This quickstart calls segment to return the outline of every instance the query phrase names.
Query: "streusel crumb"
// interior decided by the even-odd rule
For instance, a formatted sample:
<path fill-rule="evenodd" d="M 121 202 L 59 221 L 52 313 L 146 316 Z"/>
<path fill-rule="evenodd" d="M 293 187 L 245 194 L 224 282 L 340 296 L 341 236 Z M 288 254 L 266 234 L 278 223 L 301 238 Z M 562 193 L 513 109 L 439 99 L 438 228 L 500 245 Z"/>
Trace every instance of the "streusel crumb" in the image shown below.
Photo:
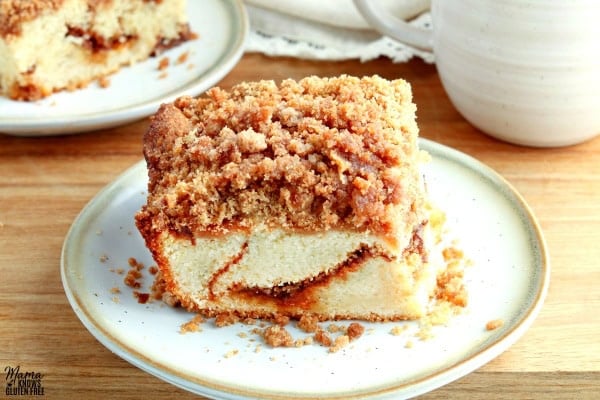
<path fill-rule="evenodd" d="M 341 335 L 337 337 L 336 338 L 332 346 L 330 346 L 329 351 L 329 352 L 334 353 L 338 351 L 349 344 L 350 340 L 350 338 L 346 335 Z"/>
<path fill-rule="evenodd" d="M 391 334 L 395 336 L 399 336 L 403 334 L 408 328 L 408 325 L 395 325 L 390 331 Z"/>
<path fill-rule="evenodd" d="M 164 57 L 159 60 L 159 61 L 157 69 L 160 71 L 162 71 L 169 67 L 170 61 L 171 60 L 167 57 Z"/>
<path fill-rule="evenodd" d="M 310 333 L 316 332 L 318 327 L 318 323 L 319 321 L 317 317 L 313 315 L 309 314 L 305 314 L 300 317 L 300 318 L 297 323 L 297 327 L 305 332 Z"/>
<path fill-rule="evenodd" d="M 135 269 L 130 269 L 127 273 L 124 279 L 124 283 L 128 286 L 134 288 L 140 288 L 142 283 L 138 280 L 142 277 L 142 273 L 139 270 Z"/>
<path fill-rule="evenodd" d="M 467 290 L 464 285 L 464 267 L 466 262 L 463 251 L 454 247 L 448 247 L 443 249 L 442 254 L 447 268 L 437 276 L 437 283 L 436 298 L 450 303 L 456 306 L 463 307 L 467 306 L 468 298 Z"/>
<path fill-rule="evenodd" d="M 176 64 L 182 64 L 186 62 L 187 61 L 189 56 L 189 52 L 186 51 L 179 55 L 176 60 Z"/>
<path fill-rule="evenodd" d="M 365 330 L 364 326 L 359 323 L 355 322 L 353 322 L 348 326 L 346 330 L 346 334 L 349 338 L 350 340 L 354 340 L 358 338 L 363 334 Z"/>
<path fill-rule="evenodd" d="M 488 322 L 487 322 L 486 326 L 486 330 L 488 331 L 492 331 L 497 329 L 503 326 L 504 325 L 504 321 L 501 319 L 495 319 Z"/>
<path fill-rule="evenodd" d="M 219 314 L 215 316 L 214 322 L 217 327 L 221 327 L 231 325 L 235 323 L 239 322 L 239 317 L 232 313 L 219 313 Z"/>
<path fill-rule="evenodd" d="M 278 325 L 283 326 L 287 325 L 289 323 L 290 319 L 288 316 L 278 314 L 273 318 L 273 322 Z"/>
<path fill-rule="evenodd" d="M 150 299 L 150 293 L 142 292 L 141 292 L 134 290 L 133 292 L 134 298 L 136 298 L 139 304 L 146 304 Z"/>
<path fill-rule="evenodd" d="M 416 124 L 413 117 L 415 108 L 408 83 L 402 80 L 388 81 L 377 76 L 361 78 L 341 76 L 333 78 L 308 77 L 299 81 L 285 80 L 278 86 L 272 81 L 246 82 L 236 85 L 229 91 L 213 87 L 201 98 L 183 97 L 162 106 L 153 118 L 144 140 L 144 151 L 150 177 L 148 202 L 137 215 L 138 225 L 153 230 L 168 230 L 185 236 L 210 232 L 216 234 L 253 227 L 258 223 L 311 232 L 334 228 L 359 230 L 385 234 L 395 232 L 397 226 L 415 226 L 419 217 L 412 210 L 418 198 L 417 184 L 419 180 Z"/>
<path fill-rule="evenodd" d="M 324 346 L 328 347 L 332 345 L 332 340 L 328 333 L 325 331 L 319 328 L 316 332 L 314 336 L 314 340 Z"/>
<path fill-rule="evenodd" d="M 289 347 L 294 346 L 294 341 L 290 333 L 284 328 L 279 325 L 273 325 L 264 329 L 263 334 L 264 339 L 266 343 L 273 347 Z"/>
<path fill-rule="evenodd" d="M 204 322 L 204 318 L 200 315 L 196 315 L 193 319 L 185 323 L 180 326 L 180 333 L 185 334 L 183 333 L 197 332 L 202 330 L 201 325 Z"/>
<path fill-rule="evenodd" d="M 332 323 L 327 326 L 327 331 L 330 333 L 335 333 L 339 332 L 347 330 L 346 329 L 346 327 L 342 325 Z"/>

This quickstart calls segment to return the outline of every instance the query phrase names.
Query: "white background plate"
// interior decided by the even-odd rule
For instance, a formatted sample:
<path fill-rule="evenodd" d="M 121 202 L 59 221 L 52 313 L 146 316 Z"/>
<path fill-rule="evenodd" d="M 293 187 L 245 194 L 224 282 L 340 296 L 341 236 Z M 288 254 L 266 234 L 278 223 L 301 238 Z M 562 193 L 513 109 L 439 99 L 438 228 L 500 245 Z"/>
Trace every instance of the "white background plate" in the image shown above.
<path fill-rule="evenodd" d="M 550 273 L 547 253 L 540 229 L 526 204 L 510 185 L 489 168 L 462 153 L 429 141 L 421 140 L 420 145 L 434 157 L 424 170 L 431 199 L 446 212 L 451 234 L 474 264 L 467 268 L 466 283 L 469 294 L 469 305 L 462 314 L 452 319 L 448 325 L 435 327 L 433 338 L 423 341 L 416 339 L 417 324 L 411 322 L 363 324 L 368 328 L 362 337 L 337 353 L 329 354 L 325 348 L 315 345 L 298 348 L 271 348 L 263 346 L 261 352 L 255 352 L 257 342 L 237 335 L 253 327 L 241 324 L 216 329 L 210 322 L 203 324 L 203 332 L 179 334 L 179 326 L 191 319 L 193 315 L 160 303 L 138 304 L 128 287 L 123 284 L 123 276 L 110 271 L 111 267 L 127 269 L 127 259 L 133 257 L 149 266 L 154 264 L 133 223 L 133 216 L 145 201 L 146 171 L 144 162 L 136 164 L 98 194 L 84 209 L 74 223 L 64 243 L 61 270 L 64 288 L 71 305 L 85 326 L 102 344 L 121 357 L 149 373 L 190 391 L 212 397 L 228 399 L 251 398 L 357 398 L 410 397 L 432 390 L 464 375 L 483 365 L 512 345 L 528 328 L 541 308 L 548 286 Z M 485 331 L 486 322 L 501 318 L 505 324 L 495 331 Z M 392 327 L 407 324 L 408 330 L 398 337 L 389 333 Z M 122 288 L 116 303 L 110 289 L 114 287 Z M 295 337 L 306 337 L 290 323 L 289 328 Z M 151 284 L 151 276 L 145 276 L 143 291 Z M 231 357 L 224 356 L 235 349 L 239 352 Z M 413 343 L 412 349 L 404 346 L 409 340 Z M 108 260 L 101 262 L 102 256 L 108 256 Z"/>
<path fill-rule="evenodd" d="M 121 125 L 153 114 L 161 103 L 171 101 L 181 95 L 198 95 L 214 85 L 235 66 L 242 54 L 249 27 L 245 9 L 241 0 L 204 0 L 200 1 L 188 1 L 188 12 L 191 29 L 199 38 L 182 44 L 156 57 L 123 69 L 109 77 L 110 86 L 102 89 L 94 82 L 86 88 L 71 92 L 60 92 L 36 102 L 13 101 L 0 96 L 0 132 L 23 136 L 35 136 L 81 132 Z M 167 77 L 159 78 L 163 71 L 158 71 L 158 62 L 164 57 L 168 57 L 172 64 L 166 69 Z M 176 59 L 186 51 L 189 55 L 184 63 L 175 66 Z"/>

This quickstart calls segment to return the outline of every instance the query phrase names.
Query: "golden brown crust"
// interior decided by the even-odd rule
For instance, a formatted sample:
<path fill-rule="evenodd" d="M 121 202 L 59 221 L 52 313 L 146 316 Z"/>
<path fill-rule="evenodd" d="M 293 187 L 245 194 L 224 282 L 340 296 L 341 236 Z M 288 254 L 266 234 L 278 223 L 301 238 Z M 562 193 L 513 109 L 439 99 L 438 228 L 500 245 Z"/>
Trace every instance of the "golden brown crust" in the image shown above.
<path fill-rule="evenodd" d="M 160 108 L 144 138 L 144 150 L 150 177 L 148 203 L 137 218 L 152 222 L 155 230 L 166 230 L 182 235 L 222 234 L 232 230 L 248 230 L 259 222 L 292 230 L 315 231 L 334 228 L 358 230 L 386 234 L 393 232 L 398 214 L 389 210 L 399 206 L 406 210 L 418 199 L 408 188 L 416 180 L 415 167 L 417 130 L 414 121 L 414 109 L 408 84 L 400 80 L 390 82 L 376 76 L 361 78 L 343 76 L 335 78 L 308 77 L 298 82 L 286 80 L 278 86 L 272 81 L 241 83 L 228 92 L 218 88 L 209 89 L 206 97 L 195 99 L 185 97 Z"/>
<path fill-rule="evenodd" d="M 149 192 L 155 191 L 155 184 L 161 180 L 160 171 L 169 169 L 170 160 L 162 155 L 172 153 L 177 138 L 188 133 L 193 127 L 191 121 L 177 108 L 172 104 L 163 104 L 151 119 L 150 129 L 146 134 L 144 139 L 143 150 L 145 155 L 148 168 L 149 178 Z"/>

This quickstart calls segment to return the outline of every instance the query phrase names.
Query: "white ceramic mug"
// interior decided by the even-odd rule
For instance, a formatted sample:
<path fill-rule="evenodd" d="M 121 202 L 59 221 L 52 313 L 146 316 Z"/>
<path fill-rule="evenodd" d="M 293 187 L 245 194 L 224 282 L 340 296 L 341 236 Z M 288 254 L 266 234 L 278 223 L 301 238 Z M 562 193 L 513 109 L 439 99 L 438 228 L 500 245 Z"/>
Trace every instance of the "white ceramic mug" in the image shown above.
<path fill-rule="evenodd" d="M 517 144 L 543 147 L 564 146 L 581 142 L 600 134 L 600 0 L 432 0 L 431 11 L 433 29 L 429 31 L 418 29 L 393 17 L 378 7 L 376 1 L 354 0 L 356 6 L 370 24 L 383 33 L 414 47 L 433 50 L 438 71 L 445 89 L 455 107 L 471 123 L 491 136 Z"/>

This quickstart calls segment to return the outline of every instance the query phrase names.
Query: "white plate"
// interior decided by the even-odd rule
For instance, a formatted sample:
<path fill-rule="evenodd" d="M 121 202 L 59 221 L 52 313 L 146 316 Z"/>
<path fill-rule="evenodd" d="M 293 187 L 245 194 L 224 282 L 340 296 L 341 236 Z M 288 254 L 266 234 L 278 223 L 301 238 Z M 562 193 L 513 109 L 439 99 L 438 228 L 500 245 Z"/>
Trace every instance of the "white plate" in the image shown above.
<path fill-rule="evenodd" d="M 249 26 L 246 11 L 241 0 L 204 0 L 200 1 L 188 1 L 188 14 L 192 31 L 200 36 L 196 39 L 182 44 L 156 57 L 123 69 L 109 77 L 110 86 L 104 89 L 93 83 L 87 88 L 71 92 L 60 92 L 36 102 L 13 101 L 0 96 L 0 132 L 21 136 L 36 136 L 73 133 L 102 129 L 124 124 L 147 116 L 155 112 L 161 103 L 170 102 L 182 94 L 196 96 L 214 85 L 236 65 L 242 55 Z M 172 64 L 163 71 L 158 71 L 158 62 L 164 57 L 168 57 Z M 176 66 L 176 59 L 187 51 L 188 56 L 186 61 Z M 163 72 L 167 73 L 166 77 L 160 77 Z"/>
<path fill-rule="evenodd" d="M 255 352 L 256 343 L 237 335 L 253 328 L 242 324 L 221 328 L 205 322 L 202 332 L 179 334 L 179 326 L 192 318 L 191 314 L 156 302 L 143 305 L 136 302 L 129 288 L 123 284 L 123 276 L 110 271 L 111 268 L 127 268 L 127 259 L 132 256 L 148 265 L 154 264 L 133 224 L 133 215 L 145 201 L 146 171 L 144 161 L 135 165 L 97 195 L 84 209 L 73 224 L 64 243 L 61 270 L 64 288 L 71 305 L 87 329 L 107 348 L 136 366 L 166 381 L 192 392 L 219 399 L 360 398 L 410 397 L 435 389 L 480 367 L 508 348 L 526 331 L 541 308 L 548 286 L 550 273 L 547 252 L 540 229 L 527 205 L 509 184 L 489 168 L 469 156 L 430 141 L 421 140 L 421 147 L 430 153 L 434 159 L 424 169 L 431 198 L 446 211 L 450 232 L 460 240 L 459 245 L 475 264 L 467 268 L 466 283 L 469 294 L 469 305 L 462 314 L 452 319 L 448 325 L 435 327 L 433 338 L 423 341 L 415 339 L 416 323 L 368 323 L 365 335 L 337 353 L 329 354 L 324 347 L 313 345 L 297 348 L 270 348 L 265 345 L 259 353 Z M 501 318 L 505 324 L 500 328 L 491 332 L 485 329 L 486 322 Z M 408 324 L 408 331 L 399 337 L 389 333 L 392 327 Z M 122 288 L 116 303 L 110 289 L 114 287 Z M 303 336 L 291 323 L 290 330 L 295 336 Z M 145 276 L 143 291 L 151 282 L 151 277 Z M 408 340 L 413 342 L 413 348 L 404 347 Z M 228 357 L 224 355 L 236 350 L 238 354 Z M 100 262 L 104 254 L 109 260 Z"/>

